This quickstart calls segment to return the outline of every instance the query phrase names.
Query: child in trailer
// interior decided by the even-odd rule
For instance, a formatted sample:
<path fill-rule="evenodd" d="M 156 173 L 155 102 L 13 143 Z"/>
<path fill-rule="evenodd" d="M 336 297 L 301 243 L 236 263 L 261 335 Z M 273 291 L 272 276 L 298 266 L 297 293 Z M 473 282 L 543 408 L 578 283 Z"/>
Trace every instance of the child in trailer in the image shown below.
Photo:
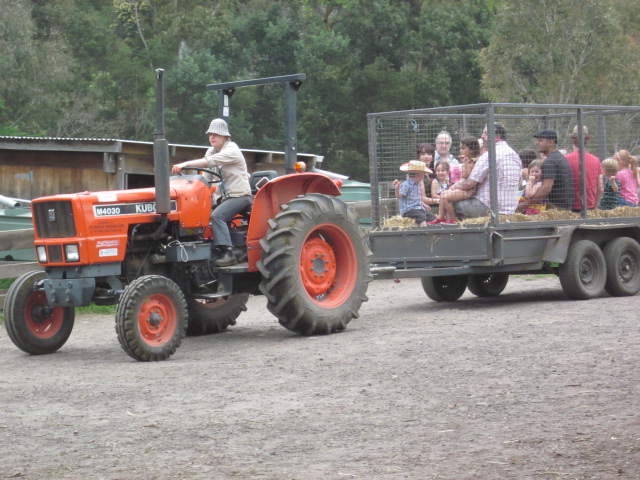
<path fill-rule="evenodd" d="M 433 225 L 441 223 L 448 224 L 455 224 L 457 219 L 453 202 L 469 199 L 475 192 L 475 188 L 468 190 L 453 188 L 443 191 L 440 195 L 440 206 L 438 214 L 435 220 L 428 223 Z M 475 137 L 468 136 L 461 139 L 460 150 L 460 159 L 462 160 L 461 173 L 461 179 L 465 179 L 469 177 L 481 152 L 479 140 Z"/>
<path fill-rule="evenodd" d="M 532 198 L 537 192 L 542 185 L 542 160 L 534 160 L 529 165 L 529 174 L 527 184 L 524 191 L 524 196 L 520 198 L 523 202 L 528 199 Z M 540 200 L 540 203 L 528 205 L 523 212 L 524 214 L 529 215 L 539 214 L 547 209 L 546 200 Z"/>
<path fill-rule="evenodd" d="M 399 201 L 399 212 L 403 217 L 412 218 L 420 226 L 424 226 L 436 216 L 431 211 L 430 204 L 437 204 L 439 200 L 426 197 L 424 182 L 425 175 L 432 173 L 426 166 L 424 162 L 417 160 L 413 160 L 400 165 L 400 171 L 407 172 L 407 177 L 405 181 L 401 182 L 397 179 L 393 181 L 396 197 Z"/>
<path fill-rule="evenodd" d="M 605 181 L 604 190 L 602 197 L 598 206 L 598 210 L 610 210 L 619 207 L 621 191 L 621 183 L 616 174 L 619 173 L 619 162 L 613 158 L 607 158 L 602 163 Z"/>
<path fill-rule="evenodd" d="M 620 181 L 621 186 L 620 195 L 619 206 L 629 206 L 638 207 L 638 170 L 637 159 L 626 150 L 621 150 L 612 157 L 618 162 L 618 172 L 615 177 Z"/>
<path fill-rule="evenodd" d="M 441 199 L 441 194 L 450 188 L 450 170 L 451 170 L 449 162 L 445 160 L 441 160 L 436 167 L 435 172 L 436 177 L 432 180 L 431 185 L 430 193 L 431 198 L 436 199 Z"/>

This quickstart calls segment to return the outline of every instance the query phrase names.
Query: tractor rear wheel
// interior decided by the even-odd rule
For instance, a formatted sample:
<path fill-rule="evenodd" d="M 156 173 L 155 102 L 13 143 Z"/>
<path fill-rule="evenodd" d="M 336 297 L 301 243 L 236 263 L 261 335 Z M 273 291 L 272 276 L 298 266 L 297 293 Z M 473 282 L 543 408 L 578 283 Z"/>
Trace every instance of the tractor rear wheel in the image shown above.
<path fill-rule="evenodd" d="M 357 317 L 361 304 L 367 300 L 366 293 L 370 280 L 369 265 L 372 255 L 368 245 L 366 235 L 358 223 L 357 215 L 341 201 L 331 196 L 312 193 L 291 200 L 275 218 L 269 220 L 269 229 L 260 242 L 263 252 L 262 259 L 256 264 L 262 275 L 260 289 L 267 299 L 267 306 L 285 328 L 302 335 L 327 334 L 345 329 L 350 320 Z"/>
<path fill-rule="evenodd" d="M 249 297 L 248 292 L 210 300 L 187 297 L 188 317 L 187 335 L 193 336 L 223 332 L 228 326 L 236 324 L 236 320 L 241 313 L 247 310 L 246 304 Z"/>
<path fill-rule="evenodd" d="M 129 284 L 122 295 L 116 311 L 116 330 L 120 344 L 127 354 L 138 361 L 155 361 L 167 359 L 176 351 L 185 335 L 187 323 L 187 306 L 185 298 L 181 290 L 173 281 L 163 276 L 147 275 L 138 278 Z"/>
<path fill-rule="evenodd" d="M 36 355 L 52 353 L 61 348 L 69 338 L 74 325 L 75 311 L 74 307 L 48 307 L 44 290 L 34 290 L 34 284 L 47 277 L 45 273 L 40 271 L 33 271 L 24 274 L 13 282 L 7 293 L 4 306 L 4 322 L 9 337 L 16 346 L 25 352 Z"/>

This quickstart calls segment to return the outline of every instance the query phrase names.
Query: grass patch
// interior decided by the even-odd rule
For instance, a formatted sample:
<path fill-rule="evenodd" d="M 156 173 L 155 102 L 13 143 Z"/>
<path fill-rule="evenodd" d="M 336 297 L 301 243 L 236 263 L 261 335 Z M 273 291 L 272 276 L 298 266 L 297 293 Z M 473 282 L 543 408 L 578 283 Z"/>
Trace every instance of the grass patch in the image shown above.
<path fill-rule="evenodd" d="M 83 314 L 100 314 L 115 315 L 116 309 L 116 305 L 96 305 L 92 304 L 84 307 L 76 307 L 76 315 Z M 3 313 L 0 313 L 0 325 L 4 325 L 4 317 Z"/>
<path fill-rule="evenodd" d="M 96 305 L 92 304 L 85 307 L 76 307 L 76 314 L 110 314 L 115 315 L 116 309 L 116 305 Z"/>

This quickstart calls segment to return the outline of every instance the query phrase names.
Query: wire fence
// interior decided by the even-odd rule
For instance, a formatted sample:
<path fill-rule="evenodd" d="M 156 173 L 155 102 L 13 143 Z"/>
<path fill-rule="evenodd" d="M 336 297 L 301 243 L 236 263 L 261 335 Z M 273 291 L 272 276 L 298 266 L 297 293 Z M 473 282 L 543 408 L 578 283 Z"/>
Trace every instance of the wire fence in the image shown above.
<path fill-rule="evenodd" d="M 535 220 L 542 210 L 561 210 L 586 218 L 600 209 L 614 209 L 619 206 L 637 205 L 637 155 L 640 151 L 640 107 L 588 105 L 478 104 L 471 105 L 369 114 L 368 121 L 373 227 L 381 227 L 390 218 L 402 214 L 403 203 L 397 185 L 414 176 L 415 161 L 422 161 L 428 170 L 423 181 L 429 219 L 439 212 L 448 195 L 457 200 L 454 204 L 457 220 L 479 215 L 462 207 L 472 199 L 480 200 L 488 208 L 485 214 L 494 222 L 500 222 L 499 214 L 525 214 L 521 221 Z M 478 139 L 483 150 L 470 153 L 465 144 Z M 442 194 L 451 188 L 458 190 L 469 187 L 469 191 Z M 473 181 L 460 183 L 466 176 Z"/>

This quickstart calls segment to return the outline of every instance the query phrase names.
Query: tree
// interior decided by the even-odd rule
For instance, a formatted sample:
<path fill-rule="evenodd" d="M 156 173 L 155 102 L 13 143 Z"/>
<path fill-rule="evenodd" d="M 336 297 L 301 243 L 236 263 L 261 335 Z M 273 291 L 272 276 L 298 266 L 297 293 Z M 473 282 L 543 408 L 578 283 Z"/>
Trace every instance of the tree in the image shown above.
<path fill-rule="evenodd" d="M 591 0 L 541 0 L 534 2 L 523 0 L 500 1 L 489 45 L 481 53 L 481 63 L 484 70 L 482 83 L 485 94 L 494 101 L 553 103 L 638 103 L 638 89 L 635 82 L 624 82 L 626 87 L 620 88 L 626 73 L 640 68 L 640 55 L 622 26 L 622 20 L 611 1 Z"/>

